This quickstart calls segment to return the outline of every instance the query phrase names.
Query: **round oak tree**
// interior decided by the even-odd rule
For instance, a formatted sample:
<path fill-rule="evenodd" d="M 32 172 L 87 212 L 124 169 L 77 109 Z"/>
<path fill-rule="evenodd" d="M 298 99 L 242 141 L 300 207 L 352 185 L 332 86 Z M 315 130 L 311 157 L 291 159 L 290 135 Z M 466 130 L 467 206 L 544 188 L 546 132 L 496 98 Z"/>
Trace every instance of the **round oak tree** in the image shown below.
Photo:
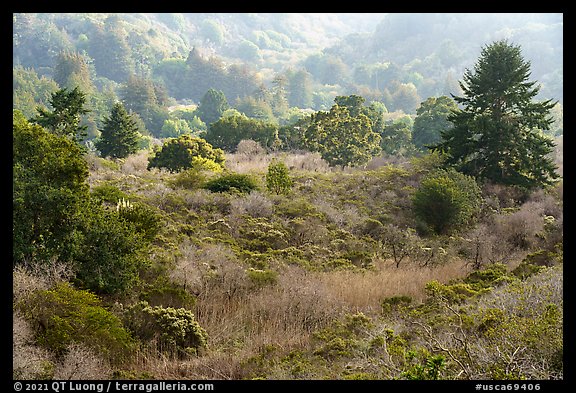
<path fill-rule="evenodd" d="M 381 138 L 379 134 L 373 132 L 370 119 L 362 113 L 352 116 L 347 107 L 336 104 L 327 112 L 319 112 L 313 115 L 309 126 L 304 132 L 303 138 L 304 146 L 310 150 L 319 152 L 330 165 L 355 166 L 366 164 L 369 160 L 381 152 L 380 142 Z"/>
<path fill-rule="evenodd" d="M 165 141 L 162 147 L 154 156 L 149 159 L 148 169 L 155 167 L 158 168 L 165 168 L 172 172 L 178 172 L 190 168 L 205 169 L 221 171 L 224 165 L 225 158 L 224 153 L 221 149 L 215 148 L 203 139 L 186 134 L 176 138 L 172 138 Z"/>

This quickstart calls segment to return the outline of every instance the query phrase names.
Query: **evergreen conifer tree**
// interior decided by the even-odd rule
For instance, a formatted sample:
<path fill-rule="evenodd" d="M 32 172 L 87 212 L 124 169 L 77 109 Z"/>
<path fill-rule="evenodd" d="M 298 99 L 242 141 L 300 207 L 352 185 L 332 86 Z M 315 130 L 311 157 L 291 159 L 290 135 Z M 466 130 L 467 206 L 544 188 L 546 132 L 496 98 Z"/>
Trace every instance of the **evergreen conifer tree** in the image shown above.
<path fill-rule="evenodd" d="M 50 105 L 54 108 L 52 112 L 40 107 L 37 108 L 38 115 L 29 120 L 46 128 L 56 135 L 63 136 L 67 136 L 79 143 L 87 136 L 86 132 L 87 126 L 81 124 L 82 116 L 91 111 L 84 108 L 86 101 L 86 95 L 77 87 L 71 90 L 64 88 L 57 91 L 51 95 Z"/>
<path fill-rule="evenodd" d="M 442 133 L 442 141 L 432 148 L 448 153 L 447 164 L 455 167 L 463 173 L 496 183 L 514 185 L 529 189 L 552 184 L 558 176 L 555 172 L 555 167 L 549 155 L 553 150 L 554 142 L 541 132 L 549 128 L 553 121 L 549 112 L 556 103 L 549 100 L 538 102 L 532 101 L 541 87 L 530 81 L 530 62 L 524 60 L 521 53 L 521 48 L 502 40 L 493 43 L 484 47 L 473 71 L 467 70 L 464 75 L 464 81 L 459 83 L 464 93 L 462 97 L 454 97 L 455 101 L 463 107 L 448 117 L 454 127 Z"/>
<path fill-rule="evenodd" d="M 101 131 L 101 135 L 95 144 L 96 148 L 100 151 L 103 157 L 124 158 L 137 151 L 138 142 L 140 138 L 139 130 L 135 120 L 130 116 L 122 104 L 118 101 L 114 106 L 109 117 L 104 119 L 104 126 Z"/>

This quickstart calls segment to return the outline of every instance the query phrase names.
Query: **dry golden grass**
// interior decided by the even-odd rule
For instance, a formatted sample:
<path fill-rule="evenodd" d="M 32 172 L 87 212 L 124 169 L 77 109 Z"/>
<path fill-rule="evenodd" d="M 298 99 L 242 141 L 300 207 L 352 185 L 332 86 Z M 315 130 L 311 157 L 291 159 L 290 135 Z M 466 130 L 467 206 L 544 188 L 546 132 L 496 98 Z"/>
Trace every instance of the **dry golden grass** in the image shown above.
<path fill-rule="evenodd" d="M 307 153 L 280 153 L 258 154 L 249 155 L 244 153 L 226 154 L 226 167 L 233 172 L 244 173 L 265 173 L 271 161 L 274 159 L 284 162 L 290 170 L 299 170 L 325 173 L 333 171 L 335 168 L 330 168 L 327 162 L 321 158 L 320 153 Z"/>
<path fill-rule="evenodd" d="M 374 271 L 359 272 L 345 271 L 335 271 L 318 274 L 318 281 L 320 285 L 326 288 L 330 297 L 343 304 L 352 312 L 361 311 L 366 313 L 377 312 L 381 309 L 381 303 L 384 298 L 395 296 L 410 296 L 414 302 L 421 302 L 425 297 L 425 284 L 433 280 L 445 283 L 452 279 L 461 278 L 467 275 L 472 269 L 462 261 L 455 260 L 442 265 L 433 267 L 421 267 L 414 264 L 406 263 L 397 269 L 393 261 L 377 261 Z"/>
<path fill-rule="evenodd" d="M 374 315 L 380 314 L 382 300 L 387 297 L 404 295 L 412 297 L 416 303 L 425 298 L 424 287 L 427 282 L 434 280 L 444 282 L 465 276 L 471 269 L 462 262 L 456 260 L 437 267 L 420 267 L 407 264 L 397 269 L 391 261 L 377 261 L 374 271 L 358 272 L 346 271 L 312 272 L 293 266 L 282 267 L 277 284 L 254 290 L 237 292 L 232 297 L 223 287 L 229 288 L 232 282 L 226 282 L 219 292 L 217 286 L 199 296 L 196 306 L 196 318 L 209 334 L 209 346 L 201 357 L 183 361 L 166 357 L 161 354 L 141 352 L 133 367 L 138 370 L 144 370 L 157 378 L 174 379 L 188 378 L 201 379 L 241 379 L 250 377 L 245 366 L 246 360 L 261 353 L 262 349 L 271 345 L 278 351 L 286 354 L 295 349 L 310 349 L 312 342 L 312 333 L 326 326 L 346 313 L 362 312 Z M 242 280 L 240 275 L 229 275 L 228 280 Z M 239 287 L 246 284 L 238 282 Z"/>

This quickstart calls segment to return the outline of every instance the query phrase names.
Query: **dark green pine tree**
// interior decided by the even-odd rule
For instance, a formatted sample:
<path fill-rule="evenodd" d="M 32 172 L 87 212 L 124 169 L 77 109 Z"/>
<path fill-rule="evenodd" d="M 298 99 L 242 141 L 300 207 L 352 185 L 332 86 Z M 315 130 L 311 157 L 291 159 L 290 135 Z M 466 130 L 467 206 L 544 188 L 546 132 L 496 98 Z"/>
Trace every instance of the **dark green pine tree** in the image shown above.
<path fill-rule="evenodd" d="M 197 111 L 199 118 L 208 126 L 213 123 L 219 120 L 225 110 L 229 108 L 228 102 L 223 92 L 215 89 L 210 88 L 204 95 L 201 100 Z"/>
<path fill-rule="evenodd" d="M 38 115 L 29 120 L 38 124 L 59 136 L 67 136 L 79 143 L 86 137 L 87 125 L 81 125 L 82 116 L 90 112 L 90 111 L 84 108 L 86 101 L 86 96 L 77 86 L 70 91 L 66 88 L 60 89 L 51 95 L 50 105 L 54 108 L 52 112 L 41 107 L 37 108 Z"/>
<path fill-rule="evenodd" d="M 104 119 L 104 125 L 100 137 L 95 143 L 96 148 L 100 151 L 103 157 L 124 158 L 137 151 L 137 147 L 140 137 L 139 129 L 136 122 L 128 113 L 122 104 L 118 101 L 114 106 L 109 117 Z"/>
<path fill-rule="evenodd" d="M 530 189 L 552 184 L 558 176 L 555 172 L 555 165 L 549 156 L 555 146 L 551 139 L 543 135 L 542 130 L 548 130 L 553 121 L 549 112 L 556 103 L 549 100 L 538 102 L 533 100 L 541 87 L 530 81 L 530 63 L 523 59 L 520 47 L 501 40 L 484 47 L 473 71 L 465 70 L 464 81 L 460 83 L 464 95 L 453 99 L 463 107 L 448 117 L 455 127 L 441 133 L 443 140 L 432 148 L 448 153 L 447 163 L 464 173 L 499 184 L 515 185 Z"/>

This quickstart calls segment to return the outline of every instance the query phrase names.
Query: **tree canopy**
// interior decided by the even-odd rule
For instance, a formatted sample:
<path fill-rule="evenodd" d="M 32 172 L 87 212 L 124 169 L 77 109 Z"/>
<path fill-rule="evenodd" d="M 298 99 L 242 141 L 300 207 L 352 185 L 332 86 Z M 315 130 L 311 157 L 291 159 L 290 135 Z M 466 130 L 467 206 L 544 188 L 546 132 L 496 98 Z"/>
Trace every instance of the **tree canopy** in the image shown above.
<path fill-rule="evenodd" d="M 57 91 L 51 95 L 50 105 L 53 107 L 53 112 L 40 107 L 37 108 L 38 114 L 30 120 L 48 129 L 57 135 L 65 135 L 79 142 L 86 136 L 86 132 L 87 126 L 81 124 L 82 116 L 90 111 L 85 109 L 86 95 L 77 86 L 71 90 L 64 88 Z"/>
<path fill-rule="evenodd" d="M 553 122 L 550 112 L 556 103 L 551 100 L 537 102 L 533 100 L 540 88 L 535 82 L 530 81 L 530 62 L 523 59 L 520 47 L 503 40 L 485 46 L 473 70 L 467 70 L 460 85 L 464 93 L 463 97 L 453 97 L 463 108 L 447 117 L 455 126 L 442 133 L 442 141 L 433 147 L 448 153 L 447 163 L 467 174 L 501 184 L 511 184 L 527 188 L 531 188 L 552 184 L 558 176 L 555 172 L 555 167 L 549 155 L 553 150 L 554 142 L 543 134 L 541 130 L 547 130 Z"/>
<path fill-rule="evenodd" d="M 177 138 L 171 138 L 165 141 L 161 149 L 152 157 L 149 160 L 148 168 L 166 168 L 172 172 L 178 172 L 189 168 L 204 169 L 221 170 L 224 164 L 224 155 L 222 150 L 217 148 L 213 148 L 211 144 L 207 143 L 204 139 L 185 134 Z"/>
<path fill-rule="evenodd" d="M 323 158 L 331 165 L 354 166 L 366 164 L 372 158 L 381 152 L 380 144 L 381 136 L 373 132 L 370 119 L 362 113 L 352 116 L 347 107 L 336 104 L 327 112 L 319 112 L 313 115 L 310 124 L 304 133 L 304 145 L 311 150 L 320 152 Z"/>
<path fill-rule="evenodd" d="M 412 143 L 419 149 L 424 149 L 429 145 L 438 144 L 441 140 L 441 132 L 446 131 L 452 127 L 452 123 L 447 119 L 449 115 L 458 108 L 454 100 L 446 96 L 430 97 L 423 102 L 421 104 L 417 110 L 412 133 Z"/>
<path fill-rule="evenodd" d="M 110 116 L 104 119 L 104 125 L 102 129 L 100 138 L 96 141 L 95 145 L 104 157 L 124 158 L 138 150 L 138 143 L 140 139 L 139 129 L 135 121 L 127 112 L 122 103 L 118 102 L 113 106 Z"/>

